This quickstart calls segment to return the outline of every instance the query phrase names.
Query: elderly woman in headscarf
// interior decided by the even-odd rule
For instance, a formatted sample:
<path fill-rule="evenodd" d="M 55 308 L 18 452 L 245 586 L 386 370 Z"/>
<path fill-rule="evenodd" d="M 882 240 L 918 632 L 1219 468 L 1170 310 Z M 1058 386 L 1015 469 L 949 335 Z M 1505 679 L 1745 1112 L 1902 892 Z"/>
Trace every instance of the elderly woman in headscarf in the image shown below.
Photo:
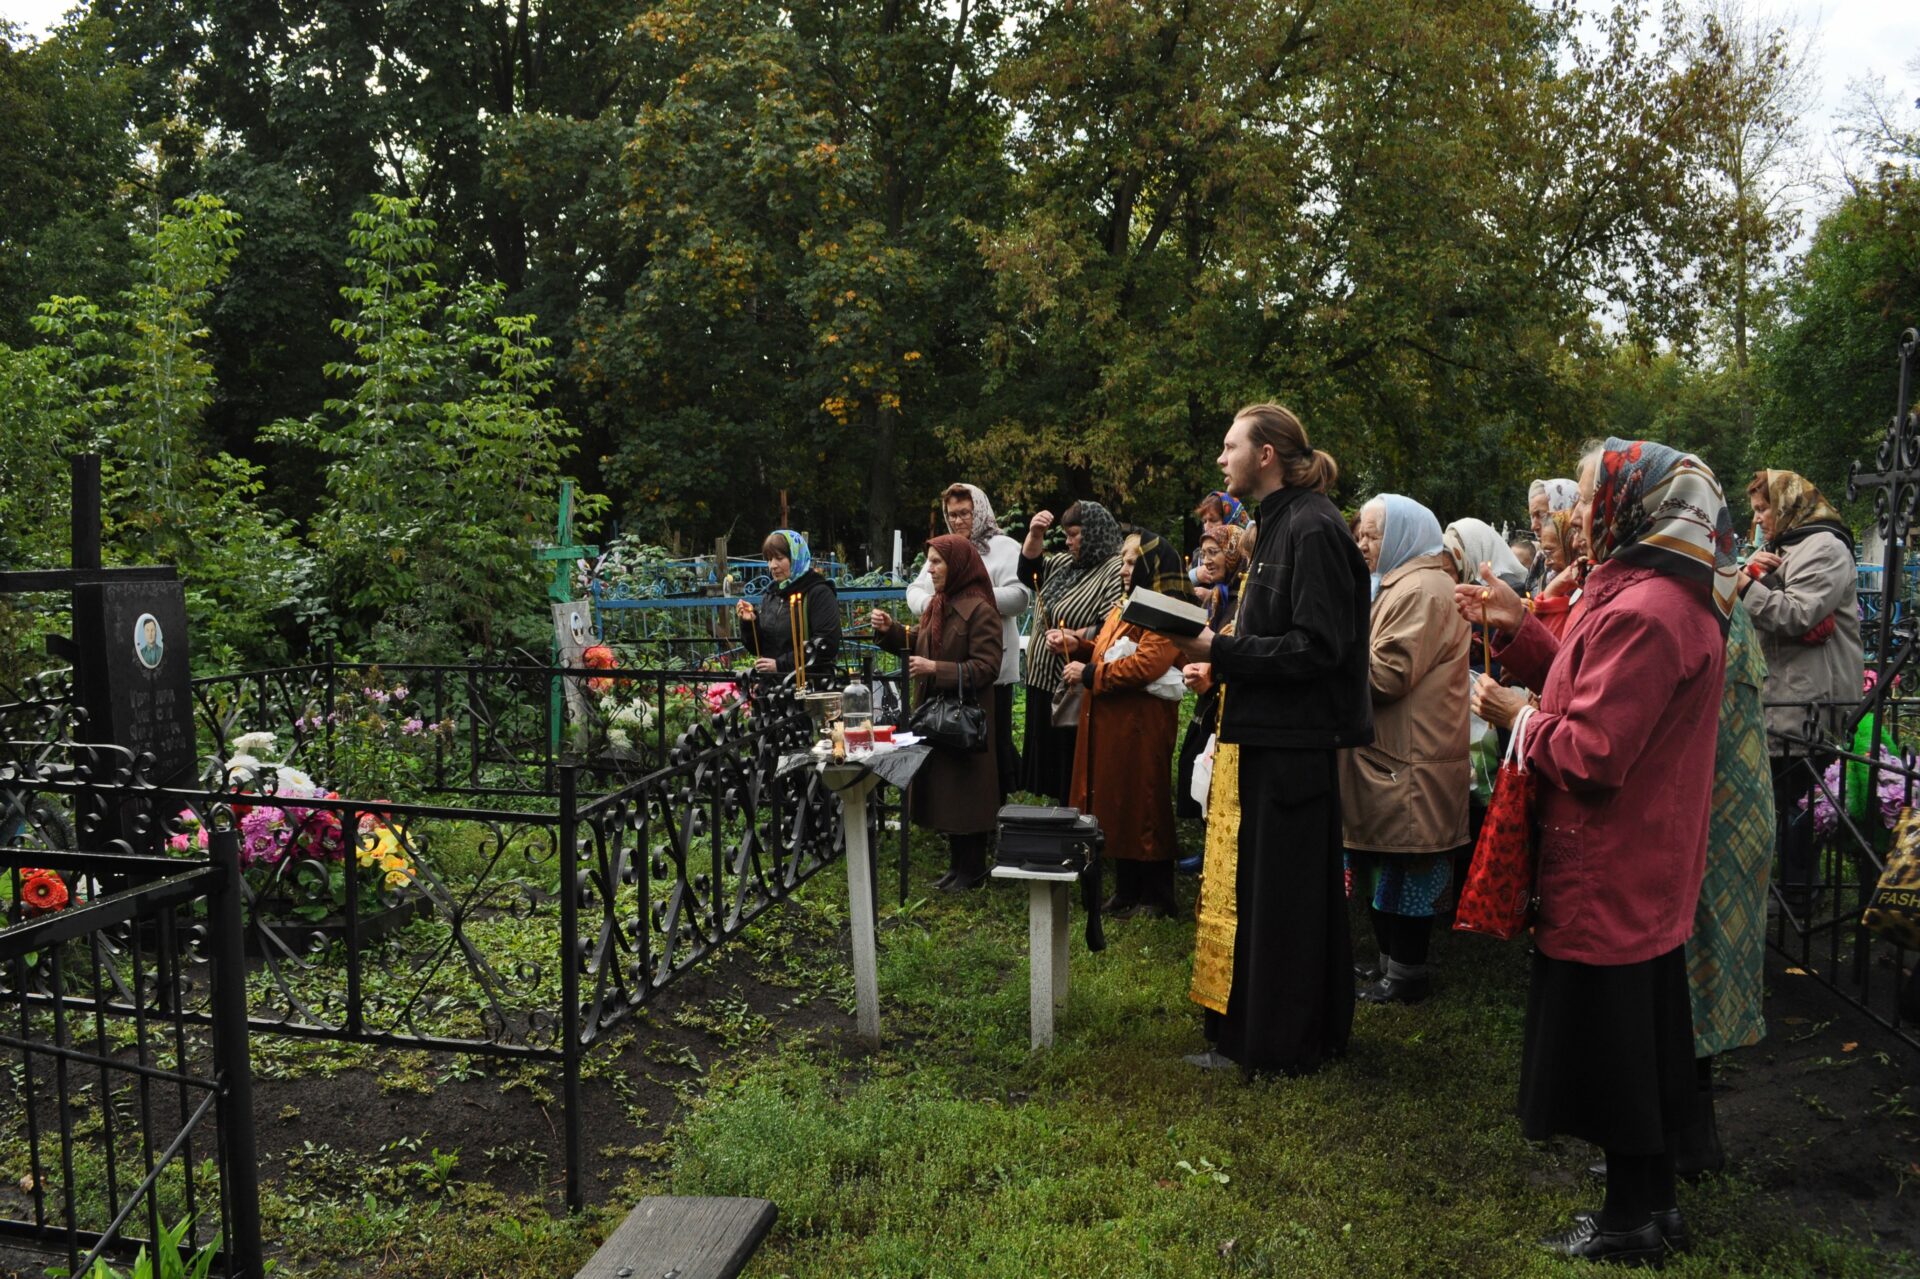
<path fill-rule="evenodd" d="M 1536 544 L 1542 540 L 1549 515 L 1557 512 L 1570 512 L 1578 498 L 1578 486 L 1574 481 L 1564 478 L 1534 479 L 1529 485 L 1528 498 L 1529 521 Z M 1535 562 L 1530 568 L 1526 585 L 1528 594 L 1538 595 L 1552 578 L 1535 557 Z"/>
<path fill-rule="evenodd" d="M 963 691 L 972 700 L 974 691 L 990 688 L 1000 669 L 1002 625 L 989 576 L 975 546 L 965 537 L 949 534 L 930 540 L 927 555 L 934 590 L 919 625 L 904 628 L 883 609 L 870 613 L 877 643 L 892 652 L 908 654 L 907 673 L 915 685 L 916 703 L 937 691 Z M 949 869 L 934 885 L 944 889 L 978 888 L 987 878 L 987 848 L 997 820 L 996 767 L 991 751 L 962 753 L 936 747 L 910 789 L 910 814 L 915 824 L 949 835 Z M 995 705 L 990 695 L 977 698 L 985 714 L 988 741 L 995 735 Z"/>
<path fill-rule="evenodd" d="M 781 528 L 769 534 L 762 543 L 772 585 L 757 605 L 743 599 L 736 604 L 736 611 L 756 658 L 754 670 L 761 675 L 786 676 L 795 673 L 797 656 L 804 655 L 803 682 L 830 681 L 842 636 L 837 595 L 831 583 L 813 567 L 807 540 L 797 531 Z"/>
<path fill-rule="evenodd" d="M 1084 689 L 1065 684 L 1060 676 L 1066 662 L 1085 648 L 1109 611 L 1122 597 L 1120 552 L 1124 535 L 1112 514 L 1098 502 L 1084 501 L 1071 504 L 1059 519 L 1066 541 L 1066 553 L 1046 553 L 1044 538 L 1056 517 L 1042 509 L 1031 520 L 1019 562 L 1019 579 L 1036 592 L 1034 620 L 1026 649 L 1026 738 L 1023 776 L 1026 789 L 1066 804 Z"/>
<path fill-rule="evenodd" d="M 1450 853 L 1467 840 L 1469 785 L 1469 628 L 1454 605 L 1456 574 L 1436 518 L 1426 506 L 1400 494 L 1381 494 L 1361 508 L 1357 541 L 1369 566 L 1373 591 L 1369 630 L 1369 673 L 1374 725 L 1373 744 L 1341 752 L 1340 793 L 1347 864 L 1355 894 L 1367 894 L 1380 963 L 1356 963 L 1360 999 L 1374 1003 L 1418 1003 L 1430 994 L 1428 954 L 1434 908 L 1452 879 Z"/>
<path fill-rule="evenodd" d="M 1544 585 L 1533 590 L 1528 606 L 1556 638 L 1563 635 L 1570 619 L 1573 602 L 1579 594 L 1585 562 L 1575 551 L 1574 513 L 1571 509 L 1551 511 L 1542 526 L 1540 559 L 1547 565 L 1547 579 Z"/>
<path fill-rule="evenodd" d="M 1740 579 L 1741 603 L 1756 625 L 1769 672 L 1765 692 L 1768 709 L 1769 743 L 1781 853 L 1781 887 L 1788 909 L 1804 916 L 1809 903 L 1814 862 L 1811 816 L 1806 800 L 1814 788 L 1817 766 L 1810 763 L 1809 724 L 1816 735 L 1833 737 L 1841 731 L 1848 707 L 1859 701 L 1863 678 L 1863 655 L 1857 604 L 1857 573 L 1852 532 L 1817 487 L 1790 470 L 1755 471 L 1747 489 L 1758 543 Z"/>
<path fill-rule="evenodd" d="M 1231 622 L 1242 573 L 1246 565 L 1245 547 L 1252 545 L 1241 529 L 1229 524 L 1216 524 L 1202 535 L 1200 547 L 1199 598 L 1208 611 L 1208 625 L 1217 632 L 1223 632 Z M 1197 820 L 1204 816 L 1200 803 L 1192 796 L 1194 770 L 1216 729 L 1219 694 L 1208 671 L 1201 671 L 1188 683 L 1198 695 L 1181 747 L 1175 795 L 1176 817 Z M 1177 869 L 1184 873 L 1197 873 L 1203 867 L 1201 853 L 1177 861 Z"/>
<path fill-rule="evenodd" d="M 1693 928 L 1706 858 L 1731 609 L 1736 606 L 1732 524 L 1719 484 L 1700 460 L 1652 442 L 1609 439 L 1580 469 L 1593 562 L 1582 611 L 1558 642 L 1496 574 L 1456 589 L 1456 604 L 1469 620 L 1487 614 L 1502 635 L 1499 659 L 1541 697 L 1534 712 L 1522 690 L 1476 681 L 1473 708 L 1492 724 L 1517 724 L 1536 791 L 1538 905 L 1519 1092 L 1523 1132 L 1532 1141 L 1563 1134 L 1590 1140 L 1606 1151 L 1606 1203 L 1542 1244 L 1558 1255 L 1627 1264 L 1656 1264 L 1686 1237 L 1675 1199 L 1675 1142 L 1700 1119 L 1685 944 Z"/>
<path fill-rule="evenodd" d="M 1524 594 L 1526 590 L 1526 573 L 1500 534 L 1485 522 L 1474 518 L 1462 518 L 1445 527 L 1442 543 L 1453 564 L 1458 580 L 1463 583 L 1478 583 L 1482 564 L 1491 564 L 1496 577 L 1516 593 Z M 1482 672 L 1487 663 L 1484 625 L 1476 620 L 1469 661 L 1472 671 Z"/>
<path fill-rule="evenodd" d="M 1104 856 L 1113 863 L 1115 888 L 1102 910 L 1114 916 L 1171 917 L 1177 909 L 1173 873 L 1176 848 L 1170 774 L 1180 701 L 1185 693 L 1175 673 L 1180 653 L 1166 637 L 1123 620 L 1124 598 L 1110 609 L 1084 658 L 1067 662 L 1062 679 L 1086 689 L 1076 743 L 1070 804 L 1095 815 L 1107 837 Z M 1129 590 L 1144 569 L 1143 536 L 1135 531 L 1122 544 L 1122 586 Z M 1158 681 L 1163 691 L 1149 691 Z"/>
<path fill-rule="evenodd" d="M 1003 803 L 1018 781 L 1018 757 L 1013 740 L 1012 692 L 1020 677 L 1020 648 L 1019 621 L 1031 603 L 1031 591 L 1019 579 L 1020 544 L 1002 532 L 987 494 L 972 484 L 953 483 L 942 494 L 943 513 L 950 533 L 970 540 L 981 557 L 992 585 L 995 604 L 1002 619 L 1002 664 L 993 688 L 997 733 L 994 739 L 998 793 Z M 916 618 L 922 617 L 935 593 L 929 567 L 924 567 L 905 592 L 908 605 Z"/>

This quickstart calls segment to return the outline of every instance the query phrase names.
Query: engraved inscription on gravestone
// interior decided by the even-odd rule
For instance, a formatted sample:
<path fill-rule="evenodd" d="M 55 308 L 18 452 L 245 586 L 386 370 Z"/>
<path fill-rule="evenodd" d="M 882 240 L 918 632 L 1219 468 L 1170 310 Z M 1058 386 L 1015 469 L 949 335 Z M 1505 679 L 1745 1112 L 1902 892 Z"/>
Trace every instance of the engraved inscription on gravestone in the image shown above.
<path fill-rule="evenodd" d="M 83 693 L 89 718 L 86 736 L 91 741 L 109 742 L 154 758 L 146 777 L 158 785 L 190 780 L 196 763 L 194 719 L 190 681 L 189 648 L 183 586 L 177 582 L 122 582 L 76 585 L 74 592 L 75 637 L 87 676 Z"/>

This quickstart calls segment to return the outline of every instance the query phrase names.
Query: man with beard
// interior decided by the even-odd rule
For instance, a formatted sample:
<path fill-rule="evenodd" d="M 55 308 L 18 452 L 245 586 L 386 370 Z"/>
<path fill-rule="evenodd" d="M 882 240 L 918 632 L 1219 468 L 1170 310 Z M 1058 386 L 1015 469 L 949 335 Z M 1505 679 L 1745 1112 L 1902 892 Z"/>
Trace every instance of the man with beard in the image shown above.
<path fill-rule="evenodd" d="M 1174 640 L 1190 663 L 1208 663 L 1222 693 L 1194 996 L 1209 1008 L 1205 1029 L 1213 1047 L 1186 1060 L 1198 1066 L 1295 1075 L 1308 1073 L 1345 1051 L 1355 999 L 1341 860 L 1342 840 L 1336 752 L 1373 741 L 1368 675 L 1369 572 L 1340 512 L 1326 495 L 1339 473 L 1332 457 L 1311 447 L 1299 419 L 1279 405 L 1257 403 L 1236 414 L 1219 459 L 1230 493 L 1253 509 L 1257 534 L 1232 633 Z"/>

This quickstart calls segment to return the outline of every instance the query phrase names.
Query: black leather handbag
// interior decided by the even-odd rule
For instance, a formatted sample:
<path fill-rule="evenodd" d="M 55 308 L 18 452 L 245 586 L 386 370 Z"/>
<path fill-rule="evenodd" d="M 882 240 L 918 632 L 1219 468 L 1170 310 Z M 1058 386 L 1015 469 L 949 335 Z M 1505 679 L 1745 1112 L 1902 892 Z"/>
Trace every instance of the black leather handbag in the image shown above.
<path fill-rule="evenodd" d="M 964 754 L 983 753 L 989 745 L 984 710 L 967 696 L 965 686 L 965 661 L 958 663 L 959 687 L 957 694 L 937 693 L 929 695 L 914 708 L 907 723 L 910 731 L 937 748 Z"/>

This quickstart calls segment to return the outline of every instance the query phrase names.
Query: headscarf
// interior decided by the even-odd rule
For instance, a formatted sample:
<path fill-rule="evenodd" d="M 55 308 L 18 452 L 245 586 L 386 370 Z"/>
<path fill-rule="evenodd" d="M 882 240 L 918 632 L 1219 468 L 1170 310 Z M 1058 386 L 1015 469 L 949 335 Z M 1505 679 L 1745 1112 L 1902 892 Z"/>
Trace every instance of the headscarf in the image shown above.
<path fill-rule="evenodd" d="M 928 547 L 946 562 L 947 574 L 945 586 L 932 597 L 925 612 L 926 654 L 937 657 L 948 612 L 963 599 L 973 597 L 983 599 L 989 606 L 993 605 L 992 583 L 982 558 L 970 540 L 950 533 L 929 540 Z"/>
<path fill-rule="evenodd" d="M 1472 518 L 1464 518 L 1447 525 L 1443 535 L 1443 546 L 1452 554 L 1462 583 L 1479 584 L 1481 562 L 1490 562 L 1495 575 L 1519 592 L 1524 592 L 1526 574 L 1504 539 L 1486 522 Z"/>
<path fill-rule="evenodd" d="M 1549 512 L 1566 511 L 1571 510 L 1578 500 L 1578 484 L 1574 480 L 1563 478 L 1534 479 L 1529 486 L 1528 503 L 1543 495 L 1547 498 Z"/>
<path fill-rule="evenodd" d="M 1549 512 L 1548 521 L 1556 531 L 1560 544 L 1562 554 L 1570 564 L 1579 558 L 1575 548 L 1572 511 L 1568 510 L 1553 510 Z M 1539 552 L 1544 559 L 1547 554 L 1543 543 Z M 1548 568 L 1549 575 L 1556 572 L 1549 563 Z"/>
<path fill-rule="evenodd" d="M 790 549 L 790 572 L 788 577 L 776 583 L 776 589 L 785 590 L 810 570 L 812 566 L 810 550 L 804 537 L 798 532 L 788 529 L 777 529 L 773 532 L 785 539 Z"/>
<path fill-rule="evenodd" d="M 1232 525 L 1222 524 L 1201 535 L 1202 545 L 1213 544 L 1221 551 L 1221 579 L 1212 586 L 1204 588 L 1202 598 L 1208 611 L 1209 625 L 1218 631 L 1228 615 L 1238 578 L 1246 563 L 1251 543 L 1241 530 Z"/>
<path fill-rule="evenodd" d="M 1851 551 L 1854 547 L 1853 535 L 1843 516 L 1832 506 L 1817 487 L 1797 473 L 1786 470 L 1761 470 L 1755 472 L 1754 479 L 1764 481 L 1769 505 L 1774 515 L 1775 533 L 1769 547 L 1776 552 L 1817 532 L 1832 532 L 1843 539 Z"/>
<path fill-rule="evenodd" d="M 1245 528 L 1250 518 L 1243 504 L 1224 490 L 1210 492 L 1199 505 L 1204 508 L 1210 501 L 1219 501 L 1223 511 L 1223 525 Z"/>
<path fill-rule="evenodd" d="M 970 484 L 959 484 L 954 486 L 965 489 L 971 496 L 973 508 L 973 521 L 969 539 L 982 556 L 986 554 L 993 538 L 1003 533 L 996 520 L 994 509 L 986 494 L 979 488 Z"/>
<path fill-rule="evenodd" d="M 1593 503 L 1591 559 L 1597 564 L 1616 561 L 1649 568 L 1699 584 L 1706 590 L 1723 635 L 1727 632 L 1736 598 L 1733 524 L 1720 486 L 1708 467 L 1696 457 L 1652 441 L 1630 441 L 1609 437 L 1596 470 Z"/>
<path fill-rule="evenodd" d="M 1381 544 L 1376 569 L 1370 576 L 1372 596 L 1376 596 L 1382 579 L 1415 558 L 1442 553 L 1445 548 L 1443 533 L 1435 515 L 1421 503 L 1400 494 L 1380 494 L 1362 506 L 1378 505 L 1382 507 L 1382 527 Z"/>
<path fill-rule="evenodd" d="M 1079 502 L 1081 545 L 1079 556 L 1071 559 L 1066 567 L 1049 572 L 1039 591 L 1042 601 L 1050 606 L 1066 596 L 1076 584 L 1089 574 L 1097 571 L 1119 554 L 1124 537 L 1117 521 L 1104 506 L 1091 500 Z"/>
<path fill-rule="evenodd" d="M 1132 583 L 1158 592 L 1185 598 L 1192 588 L 1185 563 L 1179 554 L 1159 535 L 1133 525 L 1125 525 L 1120 527 L 1124 534 L 1139 537 L 1140 547 L 1132 577 Z"/>

